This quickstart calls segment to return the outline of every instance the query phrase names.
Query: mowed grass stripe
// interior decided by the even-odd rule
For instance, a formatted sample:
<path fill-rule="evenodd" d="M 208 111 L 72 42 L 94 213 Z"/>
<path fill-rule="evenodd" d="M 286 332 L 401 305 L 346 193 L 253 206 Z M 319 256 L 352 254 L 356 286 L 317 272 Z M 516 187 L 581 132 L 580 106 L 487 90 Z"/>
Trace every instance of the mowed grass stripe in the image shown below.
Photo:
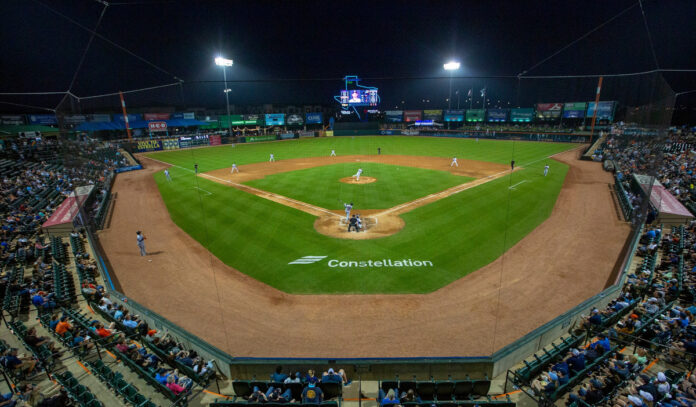
<path fill-rule="evenodd" d="M 363 163 L 344 163 L 269 175 L 262 179 L 250 181 L 245 183 L 256 188 L 272 192 L 328 209 L 343 209 L 343 203 L 353 202 L 356 209 L 385 209 L 471 181 L 473 178 L 454 175 L 448 172 L 376 163 L 361 162 Z M 359 168 L 363 169 L 363 176 L 377 177 L 377 182 L 357 185 L 338 182 L 341 178 L 353 176 Z"/>
<path fill-rule="evenodd" d="M 196 179 L 191 172 L 175 167 L 170 168 L 174 182 L 167 182 L 161 172 L 154 175 L 173 221 L 207 248 L 223 262 L 263 282 L 287 292 L 301 294 L 332 293 L 426 293 L 437 289 L 493 261 L 547 218 L 553 207 L 567 170 L 566 165 L 542 158 L 546 155 L 530 156 L 529 161 L 538 161 L 522 170 L 403 214 L 406 227 L 396 235 L 381 239 L 360 241 L 336 239 L 318 234 L 313 228 L 314 216 L 202 178 Z M 357 260 L 378 260 L 385 258 L 396 260 L 407 258 L 433 261 L 435 268 L 354 268 L 350 269 L 328 268 L 328 259 Z M 307 255 L 324 255 L 330 257 L 315 264 L 287 265 L 291 261 Z M 332 193 L 334 189 L 328 184 L 316 189 L 315 194 Z M 549 177 L 543 177 L 543 166 L 548 163 L 551 167 Z M 548 148 L 534 149 L 540 154 L 548 154 Z M 212 195 L 199 192 L 194 186 L 210 191 Z M 527 180 L 511 191 L 508 186 Z"/>
<path fill-rule="evenodd" d="M 199 166 L 199 172 L 205 172 L 222 168 L 230 168 L 233 162 L 239 165 L 268 161 L 270 153 L 274 153 L 277 160 L 307 157 L 328 156 L 333 148 L 340 155 L 366 154 L 375 155 L 379 146 L 382 150 L 382 154 L 446 157 L 453 157 L 507 164 L 513 159 L 520 165 L 578 146 L 576 144 L 516 141 L 461 139 L 426 137 L 388 136 L 361 136 L 359 137 L 333 137 L 291 140 L 265 143 L 252 143 L 183 150 L 175 150 L 149 153 L 145 154 L 158 160 L 192 169 L 196 162 Z"/>

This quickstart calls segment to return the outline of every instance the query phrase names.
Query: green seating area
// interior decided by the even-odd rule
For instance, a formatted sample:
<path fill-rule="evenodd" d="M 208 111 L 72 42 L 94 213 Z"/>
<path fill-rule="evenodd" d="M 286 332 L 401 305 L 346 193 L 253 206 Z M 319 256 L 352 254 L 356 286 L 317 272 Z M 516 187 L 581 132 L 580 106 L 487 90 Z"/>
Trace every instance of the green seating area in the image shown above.
<path fill-rule="evenodd" d="M 156 372 L 154 370 L 146 369 L 140 366 L 133 361 L 126 355 L 113 348 L 112 351 L 120 361 L 124 363 L 131 370 L 160 392 L 173 402 L 178 403 L 184 403 L 188 395 L 187 391 L 178 396 L 171 390 L 168 387 L 156 380 L 155 376 Z"/>
<path fill-rule="evenodd" d="M 16 284 L 20 285 L 24 283 L 24 268 L 19 265 L 13 265 L 9 273 L 8 280 L 8 288 L 3 299 L 3 309 L 9 313 L 13 317 L 17 317 L 21 312 L 28 311 L 29 307 L 29 295 L 21 295 L 19 291 L 10 289 L 9 286 Z"/>
<path fill-rule="evenodd" d="M 539 354 L 534 353 L 532 361 L 524 360 L 524 366 L 513 372 L 514 376 L 514 380 L 518 385 L 522 384 L 529 385 L 532 379 L 549 366 L 556 358 L 564 356 L 570 349 L 578 347 L 585 340 L 585 335 L 580 335 L 576 336 L 570 336 L 565 338 L 561 337 L 561 341 L 559 345 L 552 344 L 550 349 L 545 349 Z"/>
<path fill-rule="evenodd" d="M 95 375 L 115 393 L 123 398 L 127 403 L 137 407 L 156 407 L 156 404 L 141 394 L 136 386 L 125 381 L 120 373 L 115 372 L 100 360 L 94 360 L 96 361 L 86 363 Z"/>
<path fill-rule="evenodd" d="M 633 219 L 633 207 L 621 182 L 617 177 L 614 183 L 614 188 L 618 199 L 619 205 L 624 215 L 624 219 L 629 220 Z"/>
<path fill-rule="evenodd" d="M 25 340 L 28 329 L 20 320 L 7 322 L 9 327 L 14 330 L 18 338 L 25 348 L 29 349 L 36 358 L 45 366 L 50 367 L 55 363 L 56 359 L 50 349 L 45 344 L 38 347 L 30 346 Z"/>
<path fill-rule="evenodd" d="M 67 259 L 67 252 L 63 243 L 62 238 L 53 236 L 55 237 L 51 237 L 51 255 L 55 261 L 61 263 L 65 263 Z"/>
<path fill-rule="evenodd" d="M 487 396 L 492 382 L 486 377 L 483 379 L 471 379 L 467 374 L 465 380 L 426 380 L 420 381 L 414 380 L 395 380 L 381 381 L 378 386 L 385 394 L 391 389 L 395 389 L 399 394 L 413 390 L 418 394 L 423 401 L 452 402 L 462 402 L 475 400 L 475 398 Z"/>
<path fill-rule="evenodd" d="M 57 304 L 65 305 L 70 304 L 75 302 L 77 298 L 75 292 L 75 285 L 71 273 L 67 271 L 65 265 L 53 262 L 52 266 L 54 290 L 55 295 L 54 298 Z"/>
<path fill-rule="evenodd" d="M 61 374 L 55 374 L 54 376 L 57 382 L 61 384 L 66 390 L 70 398 L 74 401 L 77 406 L 84 407 L 99 407 L 103 406 L 90 390 L 90 389 L 80 384 L 70 372 L 67 371 Z"/>

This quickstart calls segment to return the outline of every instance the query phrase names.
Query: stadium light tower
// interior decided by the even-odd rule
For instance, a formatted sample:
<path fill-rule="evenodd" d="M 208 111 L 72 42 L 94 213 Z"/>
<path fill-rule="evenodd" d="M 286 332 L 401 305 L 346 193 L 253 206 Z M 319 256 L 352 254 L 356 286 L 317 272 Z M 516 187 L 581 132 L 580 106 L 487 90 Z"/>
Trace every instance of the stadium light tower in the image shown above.
<path fill-rule="evenodd" d="M 224 91 L 226 99 L 226 103 L 228 131 L 228 136 L 230 137 L 232 136 L 231 127 L 231 123 L 229 103 L 229 94 L 231 90 L 227 87 L 226 76 L 226 68 L 233 66 L 233 60 L 224 58 L 219 56 L 214 59 L 216 66 L 221 66 L 223 71 L 224 87 Z"/>
<path fill-rule="evenodd" d="M 455 61 L 451 61 L 444 64 L 443 68 L 450 73 L 449 90 L 448 105 L 448 109 L 451 109 L 452 87 L 452 76 L 453 72 L 460 69 L 460 63 Z"/>

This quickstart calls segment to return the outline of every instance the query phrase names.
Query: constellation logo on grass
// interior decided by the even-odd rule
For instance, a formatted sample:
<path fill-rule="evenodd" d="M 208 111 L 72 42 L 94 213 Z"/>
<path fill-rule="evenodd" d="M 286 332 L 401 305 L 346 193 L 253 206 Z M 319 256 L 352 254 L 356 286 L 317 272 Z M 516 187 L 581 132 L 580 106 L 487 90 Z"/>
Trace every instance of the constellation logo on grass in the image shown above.
<path fill-rule="evenodd" d="M 401 259 L 397 260 L 387 259 L 354 261 L 332 259 L 328 261 L 328 266 L 332 268 L 357 268 L 374 267 L 378 268 L 385 267 L 433 267 L 432 261 L 426 260 Z M 329 256 L 304 256 L 287 264 L 311 264 L 319 262 L 328 257 Z"/>
<path fill-rule="evenodd" d="M 329 256 L 305 256 L 288 263 L 289 264 L 312 264 L 318 262 Z"/>

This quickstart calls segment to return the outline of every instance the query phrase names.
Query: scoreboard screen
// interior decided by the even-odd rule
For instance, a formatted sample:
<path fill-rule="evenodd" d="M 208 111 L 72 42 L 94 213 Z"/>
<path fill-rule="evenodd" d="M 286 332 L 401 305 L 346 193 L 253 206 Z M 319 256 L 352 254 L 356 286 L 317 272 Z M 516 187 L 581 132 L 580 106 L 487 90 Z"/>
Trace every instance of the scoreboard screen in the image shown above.
<path fill-rule="evenodd" d="M 377 106 L 379 102 L 378 91 L 377 89 L 354 89 L 350 90 L 341 90 L 340 97 L 340 102 L 342 105 L 355 106 Z"/>

